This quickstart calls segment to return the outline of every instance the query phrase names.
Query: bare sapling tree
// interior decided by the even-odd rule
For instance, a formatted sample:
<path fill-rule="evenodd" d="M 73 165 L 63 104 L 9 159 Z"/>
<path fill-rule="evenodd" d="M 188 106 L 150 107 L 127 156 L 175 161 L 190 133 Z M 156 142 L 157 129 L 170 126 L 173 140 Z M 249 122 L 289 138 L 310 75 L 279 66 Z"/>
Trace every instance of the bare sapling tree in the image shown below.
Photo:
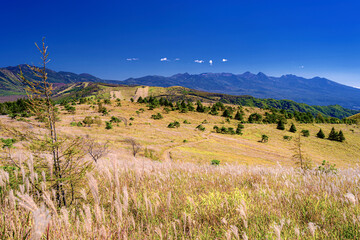
<path fill-rule="evenodd" d="M 307 157 L 302 148 L 301 135 L 300 137 L 300 133 L 297 139 L 295 139 L 295 145 L 293 148 L 293 149 L 295 153 L 292 157 L 296 160 L 296 164 L 300 165 L 300 168 L 304 170 L 306 170 L 310 169 L 312 164 L 310 159 Z"/>
<path fill-rule="evenodd" d="M 45 123 L 44 127 L 47 131 L 47 135 L 40 137 L 33 134 L 31 143 L 28 142 L 29 148 L 33 153 L 37 166 L 41 169 L 47 168 L 47 180 L 51 189 L 55 190 L 56 202 L 59 207 L 66 206 L 72 203 L 76 197 L 75 195 L 77 186 L 81 181 L 87 171 L 91 169 L 91 164 L 83 159 L 87 150 L 80 148 L 82 140 L 80 137 L 59 137 L 56 125 L 58 118 L 58 111 L 52 99 L 54 89 L 52 83 L 48 82 L 47 70 L 46 66 L 49 61 L 48 47 L 45 44 L 44 38 L 41 47 L 35 44 L 41 54 L 41 67 L 33 66 L 28 66 L 36 78 L 34 79 L 27 79 L 20 68 L 20 78 L 24 84 L 28 99 L 28 107 L 32 114 L 40 121 Z M 50 154 L 52 163 L 49 167 L 48 159 L 44 159 L 43 154 Z M 25 140 L 30 138 L 30 135 L 23 137 Z"/>
<path fill-rule="evenodd" d="M 107 141 L 104 143 L 100 143 L 96 142 L 92 139 L 91 139 L 86 143 L 87 149 L 87 151 L 94 161 L 96 164 L 98 160 L 106 155 L 109 151 L 109 142 Z"/>
<path fill-rule="evenodd" d="M 135 139 L 131 138 L 127 138 L 129 139 L 125 139 L 125 142 L 129 144 L 131 146 L 132 154 L 135 158 L 137 154 L 141 149 L 142 147 Z"/>

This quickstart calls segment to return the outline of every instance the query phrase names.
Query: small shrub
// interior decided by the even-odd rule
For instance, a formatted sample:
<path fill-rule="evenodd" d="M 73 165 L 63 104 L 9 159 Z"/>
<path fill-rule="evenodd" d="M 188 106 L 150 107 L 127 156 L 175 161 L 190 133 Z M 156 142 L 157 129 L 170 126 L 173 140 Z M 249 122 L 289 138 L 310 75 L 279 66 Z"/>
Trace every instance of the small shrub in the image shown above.
<path fill-rule="evenodd" d="M 192 123 L 186 120 L 184 120 L 183 123 L 186 124 L 190 124 Z"/>
<path fill-rule="evenodd" d="M 262 137 L 261 142 L 264 143 L 268 142 L 269 137 L 267 135 L 263 134 Z"/>
<path fill-rule="evenodd" d="M 304 137 L 309 137 L 310 135 L 309 130 L 302 130 L 301 132 Z"/>
<path fill-rule="evenodd" d="M 189 141 L 185 139 L 184 138 L 183 143 L 187 143 Z"/>
<path fill-rule="evenodd" d="M 77 126 L 77 123 L 76 122 L 72 122 L 71 121 L 70 126 Z"/>
<path fill-rule="evenodd" d="M 215 159 L 213 160 L 211 160 L 211 165 L 218 166 L 220 165 L 220 161 Z"/>
<path fill-rule="evenodd" d="M 292 136 L 288 136 L 286 135 L 282 137 L 284 138 L 283 139 L 288 141 L 292 140 Z"/>
<path fill-rule="evenodd" d="M 337 172 L 336 164 L 331 165 L 328 161 L 324 160 L 323 160 L 322 164 L 319 166 L 317 170 L 322 173 L 331 173 L 336 174 Z"/>
<path fill-rule="evenodd" d="M 130 119 L 131 121 L 134 120 L 134 117 L 130 117 L 129 121 Z"/>
<path fill-rule="evenodd" d="M 86 125 L 90 127 L 94 122 L 93 118 L 90 116 L 86 116 L 82 122 L 85 124 L 83 125 Z"/>
<path fill-rule="evenodd" d="M 180 123 L 177 121 L 173 121 L 175 122 L 171 122 L 168 126 L 168 128 L 176 128 L 180 127 Z"/>
<path fill-rule="evenodd" d="M 201 131 L 205 131 L 205 127 L 201 124 L 197 126 L 196 129 L 200 130 Z"/>
<path fill-rule="evenodd" d="M 111 122 L 106 121 L 106 123 L 105 121 L 106 125 L 105 129 L 109 130 L 110 129 L 114 128 L 113 127 Z"/>
<path fill-rule="evenodd" d="M 110 122 L 115 123 L 120 123 L 121 121 L 119 118 L 112 116 Z"/>
<path fill-rule="evenodd" d="M 160 114 L 162 113 L 158 113 L 151 116 L 151 118 L 155 120 L 159 120 L 163 118 L 164 117 Z"/>

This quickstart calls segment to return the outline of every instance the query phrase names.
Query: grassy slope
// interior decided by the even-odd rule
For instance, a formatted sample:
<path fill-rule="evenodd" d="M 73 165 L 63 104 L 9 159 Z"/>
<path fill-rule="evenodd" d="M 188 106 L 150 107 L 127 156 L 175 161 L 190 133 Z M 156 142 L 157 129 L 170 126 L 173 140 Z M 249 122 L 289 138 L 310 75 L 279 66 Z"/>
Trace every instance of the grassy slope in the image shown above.
<path fill-rule="evenodd" d="M 273 108 L 284 109 L 292 111 L 310 112 L 314 115 L 321 114 L 324 116 L 328 116 L 340 118 L 345 118 L 357 113 L 358 111 L 346 109 L 338 105 L 332 106 L 310 106 L 306 104 L 298 103 L 288 100 L 260 99 L 254 98 L 250 96 L 234 96 L 230 95 L 204 92 L 181 87 L 170 87 L 166 88 L 160 87 L 149 87 L 148 89 L 149 95 L 161 97 L 159 96 L 165 97 L 174 101 L 186 99 L 187 100 L 195 101 L 200 100 L 206 102 L 212 102 L 221 101 L 225 103 L 240 104 L 244 106 L 248 106 L 266 108 Z M 71 88 L 72 91 L 57 95 L 56 99 L 65 98 L 69 98 L 79 96 L 99 95 L 105 98 L 110 98 L 110 92 L 121 92 L 121 96 L 125 99 L 129 100 L 131 97 L 135 97 L 136 89 L 143 87 L 129 86 L 123 86 L 99 83 L 91 83 L 86 87 L 79 87 L 82 83 L 76 83 L 78 84 L 68 85 L 57 90 L 64 93 L 64 88 Z"/>
<path fill-rule="evenodd" d="M 357 121 L 359 124 L 360 122 L 360 113 L 356 114 L 347 118 L 352 119 L 358 120 Z"/>
<path fill-rule="evenodd" d="M 86 239 L 90 238 L 103 239 L 244 239 L 325 239 L 359 239 L 360 233 L 358 214 L 360 210 L 358 200 L 360 196 L 358 187 L 359 169 L 346 169 L 335 175 L 303 173 L 293 169 L 276 165 L 294 165 L 291 155 L 294 142 L 282 140 L 283 135 L 295 135 L 288 132 L 276 130 L 275 125 L 253 124 L 245 124 L 244 136 L 221 135 L 209 131 L 214 124 L 221 125 L 222 117 L 193 112 L 184 114 L 176 112 L 165 114 L 162 120 L 149 119 L 151 115 L 161 111 L 161 109 L 149 110 L 142 104 L 122 100 L 122 106 L 106 105 L 110 112 L 109 116 L 101 116 L 103 122 L 102 126 L 82 127 L 70 127 L 71 121 L 80 121 L 86 116 L 100 115 L 88 105 L 78 105 L 76 114 L 72 115 L 62 111 L 58 125 L 58 129 L 61 134 L 71 136 L 88 135 L 100 142 L 111 141 L 111 153 L 97 163 L 91 175 L 97 180 L 82 185 L 86 197 L 78 199 L 74 205 L 58 212 L 51 210 L 51 200 L 46 200 L 46 205 L 51 213 L 51 224 L 43 232 L 51 239 Z M 297 125 L 298 132 L 303 128 L 309 129 L 311 134 L 310 138 L 302 138 L 304 150 L 314 161 L 317 165 L 325 159 L 342 167 L 355 167 L 360 157 L 360 128 L 356 126 L 334 125 Z M 1 195 L 5 201 L 0 201 L 0 206 L 4 218 L 0 218 L 0 225 L 7 231 L 0 231 L 0 237 L 5 238 L 25 239 L 27 231 L 32 237 L 36 228 L 31 212 L 22 207 L 33 198 L 39 207 L 45 200 L 30 192 L 30 196 L 17 196 L 19 204 L 9 195 Z M 168 153 L 174 161 L 153 161 L 143 157 L 144 152 L 133 158 L 123 140 L 129 137 L 135 137 L 143 146 L 154 150 L 160 159 L 166 158 Z M 327 133 L 332 126 L 343 130 L 347 141 L 343 143 L 317 139 L 314 135 L 320 126 Z M 10 119 L 6 116 L 0 116 L 2 124 L 15 127 L 22 132 L 26 130 L 38 132 L 38 123 L 34 125 Z M 111 116 L 135 118 L 127 128 L 121 123 L 110 130 L 105 130 L 104 121 L 108 121 Z M 171 121 L 190 120 L 190 125 L 181 124 L 179 129 L 170 129 L 166 125 Z M 205 133 L 194 130 L 205 118 L 208 122 Z M 258 142 L 263 132 L 270 136 L 269 142 L 264 144 Z M 215 158 L 221 160 L 220 167 L 210 166 L 210 160 Z M 245 114 L 264 111 L 251 107 L 245 107 Z M 345 194 L 352 193 L 356 197 L 353 204 Z M 136 111 L 140 108 L 144 108 L 145 112 L 137 116 Z M 19 151 L 22 147 L 17 143 L 14 151 Z M 24 161 L 28 155 L 19 153 Z M 316 230 L 312 231 L 312 223 L 317 225 Z M 227 126 L 235 126 L 236 122 L 232 121 Z M 269 169 L 260 165 L 270 165 Z M 190 142 L 183 143 L 184 138 Z M 18 195 L 18 189 L 13 192 Z M 100 200 L 96 204 L 95 198 Z"/>
<path fill-rule="evenodd" d="M 102 142 L 110 140 L 114 149 L 123 148 L 129 148 L 121 141 L 131 136 L 139 141 L 143 146 L 154 150 L 157 157 L 162 161 L 170 156 L 173 160 L 200 163 L 208 163 L 213 159 L 221 160 L 222 164 L 229 163 L 253 165 L 273 165 L 278 162 L 288 166 L 294 166 L 293 156 L 295 143 L 294 139 L 298 137 L 301 130 L 307 128 L 310 132 L 310 138 L 301 137 L 304 151 L 317 166 L 325 159 L 342 167 L 350 167 L 360 162 L 360 127 L 353 125 L 307 124 L 296 124 L 298 133 L 277 130 L 275 124 L 246 124 L 242 136 L 212 133 L 213 125 L 237 128 L 237 121 L 232 119 L 230 123 L 223 124 L 224 118 L 207 114 L 193 112 L 187 113 L 171 112 L 167 114 L 163 113 L 162 109 L 149 110 L 142 104 L 123 101 L 121 107 L 116 107 L 114 102 L 112 106 L 106 105 L 110 112 L 109 116 L 100 116 L 103 122 L 103 126 L 83 127 L 70 127 L 70 121 L 80 122 L 87 116 L 101 115 L 87 105 L 76 106 L 77 110 L 75 115 L 63 113 L 58 128 L 61 132 L 71 135 L 88 135 Z M 330 141 L 316 138 L 315 135 L 321 127 L 325 134 L 328 134 L 333 126 L 337 129 L 344 132 L 346 139 L 344 143 Z M 133 117 L 132 126 L 125 127 L 122 123 L 110 130 L 105 130 L 105 121 L 109 121 L 111 116 L 128 118 Z M 166 128 L 168 124 L 176 120 L 181 123 L 181 127 L 177 129 Z M 259 109 L 245 106 L 245 114 L 249 115 L 254 112 L 264 112 Z M 204 125 L 207 131 L 201 132 L 194 129 L 206 119 L 208 123 Z M 160 112 L 165 116 L 162 120 L 151 120 L 151 115 Z M 263 134 L 269 135 L 269 143 L 262 143 L 258 142 Z M 292 136 L 294 140 L 288 141 L 282 140 L 284 135 Z M 145 108 L 145 112 L 138 115 L 135 112 L 141 108 Z M 19 122 L 7 119 L 8 124 L 19 124 Z M 183 120 L 188 120 L 192 124 L 183 124 Z M 290 122 L 286 125 L 286 129 L 290 129 Z M 182 142 L 187 139 L 187 143 Z"/>

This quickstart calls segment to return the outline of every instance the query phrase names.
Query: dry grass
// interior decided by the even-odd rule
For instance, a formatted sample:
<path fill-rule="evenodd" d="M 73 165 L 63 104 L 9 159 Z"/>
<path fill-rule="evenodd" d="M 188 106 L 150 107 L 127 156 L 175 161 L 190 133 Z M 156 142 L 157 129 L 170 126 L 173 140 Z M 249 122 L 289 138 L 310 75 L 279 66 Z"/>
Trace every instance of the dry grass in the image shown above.
<path fill-rule="evenodd" d="M 1 202 L 0 235 L 2 239 L 12 238 L 17 239 L 44 237 L 48 239 L 224 239 L 358 239 L 360 235 L 359 179 L 360 169 L 349 169 L 341 171 L 337 174 L 325 174 L 314 171 L 300 172 L 291 168 L 278 165 L 276 168 L 252 167 L 229 165 L 218 167 L 188 163 L 155 162 L 144 159 L 132 159 L 128 156 L 112 155 L 97 164 L 95 170 L 87 176 L 89 184 L 83 188 L 83 196 L 74 205 L 60 209 L 54 208 L 53 197 L 50 191 L 40 195 L 30 186 L 9 187 L 7 174 L 0 169 Z M 28 177 L 25 173 L 25 183 Z M 18 175 L 21 179 L 21 170 Z M 37 181 L 42 181 L 40 176 Z"/>
<path fill-rule="evenodd" d="M 294 139 L 298 137 L 301 130 L 306 129 L 310 131 L 310 137 L 302 137 L 303 149 L 316 166 L 320 164 L 324 159 L 341 167 L 351 167 L 360 162 L 360 129 L 357 125 L 303 124 L 294 123 L 298 130 L 295 134 L 288 131 L 277 130 L 275 124 L 246 124 L 242 136 L 212 133 L 213 125 L 236 128 L 238 122 L 234 120 L 226 124 L 223 117 L 194 112 L 180 113 L 176 111 L 165 114 L 161 108 L 150 110 L 143 104 L 134 103 L 123 101 L 121 107 L 115 107 L 115 103 L 105 106 L 112 111 L 106 116 L 101 116 L 103 122 L 109 121 L 110 116 L 123 117 L 128 118 L 133 117 L 132 126 L 126 126 L 122 123 L 110 130 L 105 130 L 105 126 L 79 127 L 70 127 L 70 122 L 83 120 L 85 116 L 101 115 L 94 109 L 90 109 L 88 105 L 78 105 L 76 115 L 61 115 L 60 131 L 72 135 L 89 135 L 101 141 L 110 140 L 114 149 L 128 148 L 121 140 L 131 136 L 136 139 L 145 147 L 155 150 L 158 156 L 162 157 L 164 152 L 171 152 L 173 160 L 205 163 L 215 158 L 224 163 L 237 163 L 253 165 L 273 165 L 279 162 L 283 165 L 294 166 L 294 161 L 291 157 L 294 153 Z M 347 141 L 341 143 L 317 138 L 316 134 L 321 127 L 327 136 L 332 127 L 344 132 Z M 168 123 L 178 120 L 181 124 L 180 128 L 172 129 L 167 128 Z M 208 123 L 204 125 L 206 129 L 203 133 L 194 129 L 201 123 L 206 119 Z M 256 111 L 264 111 L 258 109 L 245 107 L 245 117 Z M 160 120 L 151 119 L 151 115 L 160 112 L 165 117 Z M 259 142 L 263 133 L 269 136 L 269 142 L 264 144 Z M 292 141 L 283 140 L 284 135 L 293 136 Z M 141 108 L 145 109 L 144 113 L 135 113 Z M 183 124 L 184 119 L 192 124 Z M 291 121 L 285 127 L 289 130 Z M 187 143 L 182 142 L 187 139 Z"/>
<path fill-rule="evenodd" d="M 32 188 L 33 181 L 44 182 L 41 171 L 29 169 L 27 162 L 31 155 L 27 153 L 20 155 L 21 144 L 17 143 L 14 157 L 20 157 L 27 168 L 3 171 L 0 167 L 0 239 L 113 239 L 360 239 L 360 222 L 359 191 L 360 169 L 357 165 L 360 158 L 360 129 L 356 126 L 320 124 L 296 124 L 298 132 L 307 128 L 311 134 L 309 138 L 302 137 L 303 150 L 317 166 L 324 159 L 341 167 L 337 174 L 327 174 L 314 170 L 303 172 L 296 169 L 292 158 L 294 141 L 283 141 L 283 135 L 295 137 L 299 134 L 276 130 L 276 125 L 246 124 L 242 136 L 216 134 L 210 131 L 215 124 L 236 127 L 237 121 L 225 124 L 222 117 L 193 112 L 184 114 L 176 112 L 163 113 L 164 120 L 151 120 L 151 115 L 162 111 L 162 109 L 148 110 L 144 105 L 122 101 L 122 106 L 105 105 L 110 111 L 109 116 L 101 116 L 102 126 L 82 127 L 70 127 L 70 123 L 81 121 L 87 116 L 100 115 L 88 105 L 78 105 L 75 116 L 62 112 L 58 128 L 62 135 L 70 137 L 87 135 L 101 142 L 110 141 L 111 153 L 96 164 L 94 170 L 87 175 L 87 183 L 80 189 L 82 197 L 76 200 L 73 205 L 57 209 L 54 203 L 54 193 L 45 188 L 41 193 Z M 145 147 L 154 150 L 160 160 L 171 154 L 171 161 L 155 161 L 145 158 L 142 153 L 135 158 L 131 156 L 129 148 L 122 140 L 130 137 L 136 139 Z M 45 134 L 32 118 L 32 124 L 1 117 L 2 124 L 15 127 L 19 130 Z M 326 134 L 333 127 L 344 132 L 347 140 L 343 143 L 320 139 L 314 137 L 320 126 Z M 132 125 L 126 127 L 122 122 L 106 131 L 104 121 L 109 121 L 111 116 L 133 118 Z M 176 120 L 181 123 L 180 128 L 174 129 L 167 128 L 168 123 Z M 198 131 L 194 128 L 206 119 L 206 132 Z M 262 133 L 269 136 L 269 143 L 259 143 Z M 212 158 L 222 161 L 218 167 L 209 165 Z M 145 113 L 136 114 L 138 108 L 145 108 Z M 248 115 L 257 110 L 249 108 Z M 182 124 L 185 119 L 192 124 Z M 7 137 L 3 132 L 1 137 Z"/>

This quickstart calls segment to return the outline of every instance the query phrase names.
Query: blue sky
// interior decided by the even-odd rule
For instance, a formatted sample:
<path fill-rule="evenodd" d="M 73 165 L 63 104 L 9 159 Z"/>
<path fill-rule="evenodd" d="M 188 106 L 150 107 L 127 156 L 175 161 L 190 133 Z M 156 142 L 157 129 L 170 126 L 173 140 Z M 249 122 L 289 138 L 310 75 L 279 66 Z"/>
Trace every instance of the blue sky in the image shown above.
<path fill-rule="evenodd" d="M 256 73 L 260 71 L 268 75 L 279 76 L 285 74 L 294 74 L 305 77 L 322 76 L 347 85 L 360 87 L 360 19 L 358 15 L 360 11 L 360 1 L 306 0 L 260 0 L 216 1 L 188 0 L 146 1 L 131 0 L 125 1 L 114 0 L 92 1 L 73 0 L 51 1 L 27 1 L 13 0 L 2 2 L 0 14 L 1 25 L 0 50 L 0 67 L 11 66 L 23 63 L 35 64 L 40 61 L 33 42 L 40 42 L 43 35 L 49 47 L 51 61 L 48 67 L 57 71 L 86 72 L 102 78 L 119 80 L 151 74 L 167 76 L 178 73 L 224 72 L 241 73 L 248 71 Z M 160 61 L 163 57 L 169 61 Z M 203 61 L 196 64 L 195 60 Z"/>

